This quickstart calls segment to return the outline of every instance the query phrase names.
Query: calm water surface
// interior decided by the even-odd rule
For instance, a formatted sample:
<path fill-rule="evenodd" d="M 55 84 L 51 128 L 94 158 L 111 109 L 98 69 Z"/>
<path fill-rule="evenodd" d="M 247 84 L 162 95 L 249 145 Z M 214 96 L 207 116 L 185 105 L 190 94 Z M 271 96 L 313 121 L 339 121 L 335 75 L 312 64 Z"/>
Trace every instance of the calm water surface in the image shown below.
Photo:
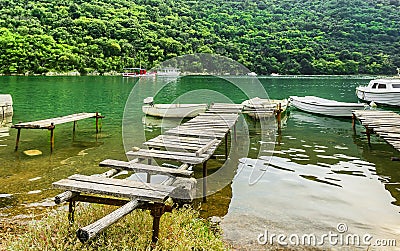
<path fill-rule="evenodd" d="M 368 233 L 377 238 L 398 238 L 400 231 L 400 175 L 399 162 L 393 162 L 389 159 L 400 154 L 380 139 L 373 137 L 371 145 L 367 145 L 361 126 L 357 126 L 357 133 L 353 132 L 350 120 L 317 116 L 292 109 L 279 133 L 273 134 L 273 142 L 266 142 L 259 123 L 243 116 L 240 124 L 245 134 L 238 137 L 250 137 L 248 144 L 239 144 L 239 148 L 246 148 L 249 153 L 245 156 L 231 156 L 229 170 L 210 180 L 210 187 L 219 183 L 228 184 L 201 206 L 203 217 L 216 216 L 224 217 L 222 224 L 226 238 L 238 243 L 256 245 L 258 235 L 266 230 L 276 234 L 322 234 L 334 231 L 339 223 L 346 223 L 349 233 L 363 234 Z M 49 132 L 45 130 L 22 130 L 19 152 L 14 152 L 16 130 L 2 131 L 0 142 L 0 200 L 0 217 L 7 219 L 28 217 L 42 213 L 44 208 L 53 206 L 51 197 L 60 192 L 51 188 L 51 183 L 76 173 L 87 174 L 101 173 L 108 169 L 98 167 L 98 163 L 107 158 L 126 160 L 125 151 L 133 146 L 140 146 L 145 140 L 156 136 L 164 130 L 174 126 L 181 121 L 157 119 L 143 116 L 141 109 L 142 98 L 153 95 L 159 103 L 180 102 L 193 102 L 231 101 L 239 103 L 246 99 L 246 95 L 225 80 L 212 77 L 184 77 L 177 80 L 151 79 L 140 81 L 118 77 L 0 77 L 0 93 L 9 93 L 13 96 L 14 106 L 13 123 L 29 121 L 81 112 L 100 112 L 107 117 L 102 121 L 102 132 L 96 136 L 94 120 L 78 121 L 78 127 L 74 139 L 72 133 L 72 123 L 57 126 L 55 133 L 55 151 L 51 155 L 49 149 Z M 260 77 L 260 81 L 267 91 L 270 98 L 277 99 L 286 98 L 291 95 L 316 95 L 341 101 L 356 102 L 355 87 L 366 83 L 370 80 L 363 78 L 321 77 Z M 224 162 L 221 158 L 209 162 L 210 174 L 215 173 Z M 44 153 L 38 156 L 26 156 L 23 151 L 37 148 Z M 262 174 L 256 184 L 250 185 L 249 178 L 254 173 Z M 256 79 L 237 78 L 233 81 L 246 81 L 247 86 L 256 85 Z M 158 93 L 161 81 L 168 82 Z M 201 176 L 201 169 L 195 168 L 197 178 Z M 130 111 L 123 122 L 125 108 Z M 224 149 L 218 149 L 216 154 L 222 154 Z M 132 89 L 131 100 L 126 103 Z"/>

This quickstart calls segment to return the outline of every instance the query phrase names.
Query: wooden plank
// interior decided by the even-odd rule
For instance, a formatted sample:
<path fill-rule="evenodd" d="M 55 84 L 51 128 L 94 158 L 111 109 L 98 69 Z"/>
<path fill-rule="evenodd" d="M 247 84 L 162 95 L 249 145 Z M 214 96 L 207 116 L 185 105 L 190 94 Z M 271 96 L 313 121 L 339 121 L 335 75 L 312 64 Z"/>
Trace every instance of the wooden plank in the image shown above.
<path fill-rule="evenodd" d="M 170 193 L 158 191 L 154 191 L 142 189 L 117 186 L 104 184 L 99 184 L 88 182 L 79 181 L 66 179 L 64 179 L 53 183 L 53 187 L 71 191 L 76 192 L 80 192 L 94 194 L 98 194 L 133 199 L 137 198 L 144 201 L 163 202 L 166 200 Z"/>
<path fill-rule="evenodd" d="M 204 146 L 198 150 L 197 150 L 195 154 L 196 154 L 196 157 L 200 157 L 202 154 L 208 150 L 213 146 L 214 146 L 220 142 L 219 140 L 215 139 L 212 140 Z"/>
<path fill-rule="evenodd" d="M 53 125 L 62 124 L 64 123 L 76 121 L 84 119 L 96 117 L 96 113 L 80 113 L 78 114 L 74 114 L 65 116 L 41 120 L 29 122 L 20 123 L 13 125 L 13 128 L 27 128 L 32 129 L 39 128 L 39 129 L 48 128 L 53 122 Z"/>
<path fill-rule="evenodd" d="M 153 184 L 145 183 L 137 181 L 123 179 L 106 178 L 98 176 L 88 176 L 76 174 L 69 177 L 67 178 L 70 180 L 80 181 L 85 182 L 96 184 L 113 185 L 111 186 L 121 187 L 132 188 L 146 190 L 169 193 L 173 191 L 175 188 L 170 186 L 165 186 L 157 184 Z"/>
<path fill-rule="evenodd" d="M 99 163 L 99 166 L 108 167 L 125 170 L 127 171 L 142 172 L 153 174 L 157 174 L 170 175 L 176 176 L 189 177 L 193 175 L 193 171 L 182 170 L 178 169 L 169 168 L 158 166 L 149 165 L 138 163 L 132 163 L 124 161 L 120 161 L 116 160 L 107 159 Z"/>
<path fill-rule="evenodd" d="M 169 160 L 177 161 L 183 163 L 191 164 L 195 165 L 200 164 L 204 162 L 210 158 L 212 156 L 209 154 L 204 154 L 200 156 L 202 157 L 188 156 L 178 155 L 174 155 L 174 153 L 178 153 L 179 152 L 164 151 L 154 152 L 154 150 L 145 150 L 141 150 L 136 152 L 130 151 L 125 154 L 129 157 L 136 157 L 149 159 L 150 158 L 155 158 Z"/>

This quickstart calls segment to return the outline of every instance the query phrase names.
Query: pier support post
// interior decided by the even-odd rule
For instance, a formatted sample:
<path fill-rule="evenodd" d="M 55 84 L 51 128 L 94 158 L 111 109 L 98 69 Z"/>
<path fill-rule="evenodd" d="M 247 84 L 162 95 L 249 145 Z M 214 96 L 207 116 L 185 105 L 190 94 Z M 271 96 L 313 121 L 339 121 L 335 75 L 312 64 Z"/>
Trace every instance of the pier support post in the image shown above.
<path fill-rule="evenodd" d="M 370 137 L 371 131 L 366 125 L 366 133 L 369 146 L 370 144 Z"/>
<path fill-rule="evenodd" d="M 225 160 L 227 160 L 228 156 L 228 135 L 226 132 L 225 137 Z"/>
<path fill-rule="evenodd" d="M 153 218 L 152 233 L 152 243 L 153 245 L 158 242 L 159 230 L 160 220 L 161 216 L 165 213 L 165 206 L 166 205 L 157 203 L 151 209 L 151 214 Z"/>
<path fill-rule="evenodd" d="M 276 117 L 278 125 L 278 129 L 281 129 L 281 114 L 282 110 L 281 108 L 281 104 L 280 102 L 277 106 L 277 113 Z"/>
<path fill-rule="evenodd" d="M 75 136 L 76 128 L 77 121 L 74 121 L 73 124 L 73 142 L 75 140 Z"/>
<path fill-rule="evenodd" d="M 204 162 L 203 163 L 203 202 L 207 202 L 207 161 L 206 161 Z"/>
<path fill-rule="evenodd" d="M 96 114 L 96 135 L 99 131 L 99 115 L 97 111 Z"/>
<path fill-rule="evenodd" d="M 72 197 L 69 201 L 69 208 L 68 219 L 70 224 L 73 224 L 74 222 L 74 216 L 75 212 L 76 202 Z"/>
<path fill-rule="evenodd" d="M 51 152 L 53 152 L 54 146 L 54 130 L 55 128 L 54 123 L 50 123 L 52 124 L 48 127 L 48 130 L 50 130 L 50 148 Z"/>
<path fill-rule="evenodd" d="M 356 132 L 356 117 L 354 113 L 352 115 L 352 127 L 354 132 Z"/>
<path fill-rule="evenodd" d="M 15 152 L 16 151 L 18 150 L 19 140 L 20 140 L 21 128 L 18 128 L 16 140 Z"/>

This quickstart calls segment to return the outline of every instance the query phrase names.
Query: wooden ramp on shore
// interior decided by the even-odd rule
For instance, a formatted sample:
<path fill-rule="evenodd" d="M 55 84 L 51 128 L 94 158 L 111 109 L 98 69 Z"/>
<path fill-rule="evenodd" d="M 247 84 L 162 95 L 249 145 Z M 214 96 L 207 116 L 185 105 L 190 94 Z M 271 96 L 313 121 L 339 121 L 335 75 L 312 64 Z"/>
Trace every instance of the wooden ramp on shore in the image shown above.
<path fill-rule="evenodd" d="M 40 120 L 29 122 L 23 122 L 10 126 L 18 130 L 17 134 L 15 150 L 17 152 L 21 133 L 21 129 L 46 129 L 50 131 L 50 146 L 52 152 L 54 148 L 54 130 L 56 125 L 72 122 L 74 122 L 73 129 L 74 133 L 76 129 L 76 123 L 77 121 L 89 118 L 96 118 L 96 133 L 100 132 L 99 131 L 99 119 L 105 117 L 100 115 L 101 114 L 97 113 L 81 113 L 75 114 L 59 117 Z"/>
<path fill-rule="evenodd" d="M 370 134 L 374 133 L 383 139 L 389 144 L 393 146 L 396 150 L 400 151 L 400 114 L 390 111 L 366 110 L 357 110 L 353 112 L 353 128 L 355 128 L 355 121 L 358 120 L 366 129 L 366 134 L 368 139 L 368 143 L 370 143 Z"/>

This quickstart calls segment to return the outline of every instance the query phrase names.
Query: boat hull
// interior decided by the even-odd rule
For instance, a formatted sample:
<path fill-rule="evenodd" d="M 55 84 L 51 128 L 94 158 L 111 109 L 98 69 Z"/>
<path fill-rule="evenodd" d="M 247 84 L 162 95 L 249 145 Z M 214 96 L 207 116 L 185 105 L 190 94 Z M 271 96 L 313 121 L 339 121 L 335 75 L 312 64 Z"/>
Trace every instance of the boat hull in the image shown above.
<path fill-rule="evenodd" d="M 143 105 L 142 107 L 142 111 L 147 115 L 158 117 L 169 118 L 175 118 L 194 117 L 198 115 L 200 113 L 205 112 L 207 108 L 207 104 L 157 104 L 153 105 Z"/>
<path fill-rule="evenodd" d="M 395 106 L 400 106 L 400 92 L 386 92 L 380 91 L 382 92 L 373 92 L 364 87 L 359 87 L 357 88 L 356 89 L 356 94 L 359 99 L 363 101 L 369 102 L 373 102 L 377 104 L 381 104 Z"/>
<path fill-rule="evenodd" d="M 291 96 L 290 99 L 290 104 L 298 109 L 311 113 L 329 116 L 340 117 L 352 117 L 352 110 L 364 110 L 364 104 L 354 103 L 339 102 L 310 96 L 303 97 Z"/>

